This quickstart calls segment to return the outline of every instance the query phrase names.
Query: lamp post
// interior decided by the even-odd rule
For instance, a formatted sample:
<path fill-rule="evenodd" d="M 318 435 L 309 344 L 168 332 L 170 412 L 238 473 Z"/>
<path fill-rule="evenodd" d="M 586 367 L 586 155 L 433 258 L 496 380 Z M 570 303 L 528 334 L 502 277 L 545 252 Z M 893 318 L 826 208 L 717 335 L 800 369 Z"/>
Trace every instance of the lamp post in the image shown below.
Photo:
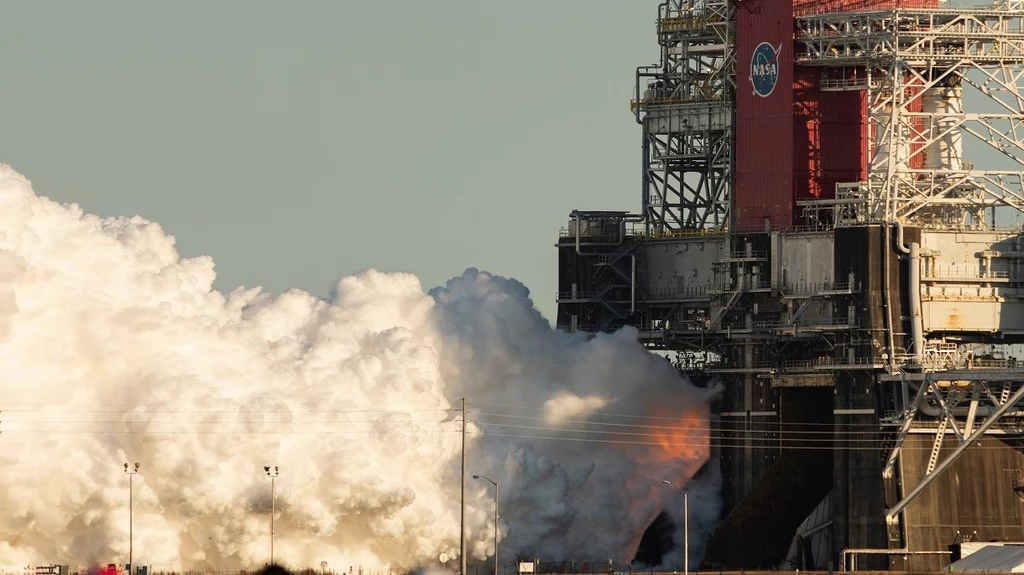
<path fill-rule="evenodd" d="M 138 473 L 140 467 L 140 463 L 136 462 L 130 467 L 129 463 L 124 462 L 124 473 L 128 475 L 129 479 L 129 514 L 130 518 L 129 523 L 129 555 L 128 566 L 129 574 L 134 571 L 133 556 L 133 476 Z"/>
<path fill-rule="evenodd" d="M 272 501 L 271 524 L 270 536 L 271 542 L 270 564 L 274 566 L 274 549 L 275 527 L 276 502 L 275 493 L 275 483 L 279 473 L 279 466 L 264 466 L 264 469 L 267 475 L 271 478 L 272 490 Z"/>
<path fill-rule="evenodd" d="M 493 520 L 494 524 L 494 575 L 498 575 L 498 522 L 499 500 L 499 488 L 497 482 L 485 476 L 479 475 L 473 475 L 473 479 L 484 480 L 492 484 L 495 489 L 495 496 Z"/>
<path fill-rule="evenodd" d="M 689 545 L 688 522 L 688 494 L 685 490 L 683 494 L 684 496 L 684 575 L 688 575 L 689 555 Z M 671 481 L 667 480 L 663 480 L 662 483 L 671 487 L 675 487 Z"/>

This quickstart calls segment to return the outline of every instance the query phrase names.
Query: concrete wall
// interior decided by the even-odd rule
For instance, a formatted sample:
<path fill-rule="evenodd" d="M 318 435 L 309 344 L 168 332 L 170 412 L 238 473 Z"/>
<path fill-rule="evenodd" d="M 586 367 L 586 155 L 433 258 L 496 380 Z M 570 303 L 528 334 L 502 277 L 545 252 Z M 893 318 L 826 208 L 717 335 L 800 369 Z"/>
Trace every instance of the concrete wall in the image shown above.
<path fill-rule="evenodd" d="M 863 358 L 879 358 L 888 347 L 886 333 L 890 311 L 894 328 L 893 344 L 898 353 L 905 348 L 903 334 L 908 332 L 900 320 L 907 315 L 904 311 L 905 305 L 900 295 L 900 288 L 902 284 L 901 271 L 897 255 L 887 242 L 885 230 L 877 226 L 860 228 L 844 228 L 835 230 L 836 246 L 836 275 L 853 272 L 856 281 L 860 284 L 860 292 L 853 297 L 860 328 L 869 330 L 866 334 L 870 339 L 868 344 L 858 346 L 857 356 Z M 886 259 L 888 259 L 888 282 L 889 298 L 885 298 L 886 282 Z M 886 309 L 886 300 L 891 306 L 891 310 Z"/>
<path fill-rule="evenodd" d="M 778 236 L 780 251 L 778 262 L 780 283 L 787 286 L 830 283 L 841 281 L 846 282 L 845 278 L 837 280 L 835 276 L 834 251 L 834 237 L 832 233 L 809 233 L 805 234 L 789 234 Z"/>
<path fill-rule="evenodd" d="M 642 254 L 643 264 L 638 271 L 638 283 L 645 286 L 649 300 L 688 294 L 715 285 L 716 279 L 713 274 L 713 262 L 721 258 L 725 249 L 725 237 L 707 237 L 679 238 L 668 240 L 656 240 L 642 245 L 637 248 Z"/>
<path fill-rule="evenodd" d="M 834 460 L 835 480 L 832 500 L 834 516 L 833 535 L 833 556 L 836 566 L 840 568 L 841 550 L 849 548 L 887 548 L 884 517 L 885 507 L 882 471 L 881 433 L 876 433 L 878 421 L 878 402 L 874 378 L 869 374 L 854 372 L 838 376 L 835 390 L 833 408 L 841 413 L 834 415 Z M 888 564 L 887 557 L 880 555 L 858 557 L 858 569 L 884 569 Z"/>
<path fill-rule="evenodd" d="M 780 235 L 776 237 L 777 253 L 773 254 L 775 264 L 774 277 L 778 279 L 773 284 L 784 286 L 792 290 L 806 293 L 822 290 L 838 281 L 847 282 L 847 277 L 837 279 L 835 271 L 835 242 L 833 233 L 804 233 Z M 834 310 L 832 301 L 819 299 L 811 303 L 800 316 L 801 321 L 829 320 L 837 312 L 845 314 L 847 310 Z M 790 301 L 790 313 L 796 310 L 805 300 Z"/>
<path fill-rule="evenodd" d="M 968 276 L 977 276 L 980 269 L 980 253 L 987 250 L 997 250 L 1003 252 L 1009 252 L 1015 249 L 1015 236 L 1007 233 L 988 231 L 960 231 L 922 230 L 921 235 L 922 248 L 938 252 L 934 260 L 936 265 L 936 275 L 946 276 L 958 274 Z M 997 259 L 994 267 L 995 271 L 1010 272 L 1010 259 Z"/>
<path fill-rule="evenodd" d="M 1018 450 L 994 437 L 986 437 L 967 450 L 960 459 L 921 493 L 906 509 L 908 543 L 911 550 L 941 550 L 953 543 L 958 532 L 967 535 L 977 534 L 976 540 L 1024 541 L 1024 502 L 1013 491 L 1013 482 L 1024 473 L 1024 456 Z M 899 463 L 905 493 L 917 485 L 927 467 L 934 436 L 913 434 L 905 442 Z M 905 561 L 893 559 L 893 568 L 900 570 L 936 570 L 948 563 L 948 558 L 914 556 Z M 940 457 L 945 458 L 958 444 L 951 434 L 945 439 Z"/>
<path fill-rule="evenodd" d="M 1019 260 L 1011 256 L 1018 250 L 1016 235 L 996 232 L 965 232 L 924 230 L 921 235 L 922 255 L 922 313 L 925 332 L 1024 333 L 1024 302 L 1021 298 L 1021 290 L 1013 286 L 1020 280 Z"/>

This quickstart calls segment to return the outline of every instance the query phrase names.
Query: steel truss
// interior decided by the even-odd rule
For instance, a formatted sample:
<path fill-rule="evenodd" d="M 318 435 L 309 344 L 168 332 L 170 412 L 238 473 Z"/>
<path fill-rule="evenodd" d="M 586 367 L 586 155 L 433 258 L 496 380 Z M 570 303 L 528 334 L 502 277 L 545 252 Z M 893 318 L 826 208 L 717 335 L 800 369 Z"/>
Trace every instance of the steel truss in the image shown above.
<path fill-rule="evenodd" d="M 911 432 L 934 434 L 933 446 L 924 475 L 918 483 L 887 511 L 886 520 L 893 525 L 899 514 L 935 479 L 957 460 L 967 448 L 985 435 L 1022 435 L 1020 419 L 1024 414 L 1019 407 L 1024 397 L 1024 366 L 1015 363 L 1000 370 L 991 372 L 989 379 L 960 379 L 980 375 L 972 366 L 948 372 L 892 375 L 891 379 L 900 381 L 906 406 L 902 414 L 892 422 L 901 426 L 894 445 L 885 462 L 882 476 L 891 479 L 905 439 Z M 941 446 L 950 432 L 960 444 L 953 452 L 940 461 Z M 919 420 L 922 413 L 933 417 L 933 421 L 926 422 Z"/>
<path fill-rule="evenodd" d="M 1000 206 L 1024 209 L 1024 14 L 1018 0 L 1011 5 L 974 10 L 898 10 L 810 15 L 798 19 L 799 64 L 823 67 L 822 90 L 865 90 L 867 107 L 867 160 L 865 181 L 841 185 L 835 200 L 809 201 L 804 205 L 833 208 L 837 225 L 905 221 L 926 225 L 987 226 L 986 210 Z M 962 158 L 963 138 L 1002 155 L 1009 169 L 979 169 Z M 977 113 L 963 110 L 963 89 L 978 95 Z"/>
<path fill-rule="evenodd" d="M 733 135 L 732 124 L 734 77 L 733 6 L 729 0 L 668 0 L 659 6 L 657 28 L 661 53 L 660 64 L 638 68 L 632 110 L 643 131 L 643 164 L 642 205 L 649 232 L 663 233 L 687 229 L 727 229 L 729 222 Z"/>

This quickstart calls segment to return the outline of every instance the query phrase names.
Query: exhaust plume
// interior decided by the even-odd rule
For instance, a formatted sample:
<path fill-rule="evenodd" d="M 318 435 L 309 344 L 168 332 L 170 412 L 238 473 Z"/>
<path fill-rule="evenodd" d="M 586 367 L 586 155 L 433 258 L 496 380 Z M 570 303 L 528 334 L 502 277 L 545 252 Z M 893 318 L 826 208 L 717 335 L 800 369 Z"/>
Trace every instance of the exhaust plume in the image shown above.
<path fill-rule="evenodd" d="M 467 473 L 487 476 L 500 484 L 500 561 L 507 563 L 520 556 L 541 561 L 631 559 L 644 530 L 663 509 L 682 526 L 679 490 L 708 459 L 708 392 L 689 385 L 667 361 L 644 350 L 631 329 L 590 338 L 553 331 L 534 307 L 522 283 L 471 269 L 426 294 L 414 275 L 369 271 L 341 280 L 328 302 L 297 289 L 275 296 L 242 287 L 226 294 L 213 290 L 214 266 L 210 257 L 181 259 L 161 226 L 138 217 L 101 218 L 36 195 L 27 179 L 0 163 L 0 470 L 0 567 L 17 568 L 44 562 L 78 564 L 128 561 L 129 491 L 123 463 L 141 463 L 133 479 L 134 563 L 164 570 L 253 568 L 269 561 L 271 492 L 264 465 L 281 467 L 276 483 L 275 558 L 293 567 L 438 568 L 442 554 L 457 566 L 459 545 L 460 397 L 468 398 Z M 493 489 L 489 483 L 467 479 L 467 547 L 473 561 L 486 559 L 492 550 Z M 700 542 L 719 511 L 715 496 L 691 497 L 691 540 Z"/>

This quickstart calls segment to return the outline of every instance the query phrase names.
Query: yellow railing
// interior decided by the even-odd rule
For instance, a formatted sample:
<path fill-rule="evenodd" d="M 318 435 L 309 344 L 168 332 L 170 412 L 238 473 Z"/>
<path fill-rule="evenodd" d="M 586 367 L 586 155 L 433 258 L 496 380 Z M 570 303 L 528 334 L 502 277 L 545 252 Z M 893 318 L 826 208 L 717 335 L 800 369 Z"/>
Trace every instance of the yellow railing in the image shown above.
<path fill-rule="evenodd" d="M 726 230 L 716 229 L 686 229 L 684 230 L 674 230 L 659 232 L 652 232 L 645 236 L 651 239 L 666 239 L 692 237 L 705 237 L 722 236 L 727 234 Z"/>
<path fill-rule="evenodd" d="M 653 240 L 686 238 L 705 237 L 718 237 L 727 235 L 727 230 L 708 228 L 710 229 L 695 229 L 673 230 L 657 232 L 646 232 L 638 229 L 626 231 L 626 239 L 631 238 Z M 618 244 L 619 235 L 615 234 L 590 234 L 584 233 L 580 235 L 581 240 L 591 242 L 604 240 L 608 245 Z M 559 233 L 559 240 L 575 240 L 575 235 L 566 228 L 560 228 Z"/>
<path fill-rule="evenodd" d="M 691 98 L 658 98 L 658 97 L 640 100 L 630 100 L 630 111 L 643 110 L 650 105 L 665 105 L 695 103 L 710 103 L 723 101 L 720 96 L 712 96 L 714 97 Z"/>
<path fill-rule="evenodd" d="M 711 20 L 705 17 L 677 17 L 658 20 L 658 32 L 670 32 L 706 28 L 708 24 Z"/>

